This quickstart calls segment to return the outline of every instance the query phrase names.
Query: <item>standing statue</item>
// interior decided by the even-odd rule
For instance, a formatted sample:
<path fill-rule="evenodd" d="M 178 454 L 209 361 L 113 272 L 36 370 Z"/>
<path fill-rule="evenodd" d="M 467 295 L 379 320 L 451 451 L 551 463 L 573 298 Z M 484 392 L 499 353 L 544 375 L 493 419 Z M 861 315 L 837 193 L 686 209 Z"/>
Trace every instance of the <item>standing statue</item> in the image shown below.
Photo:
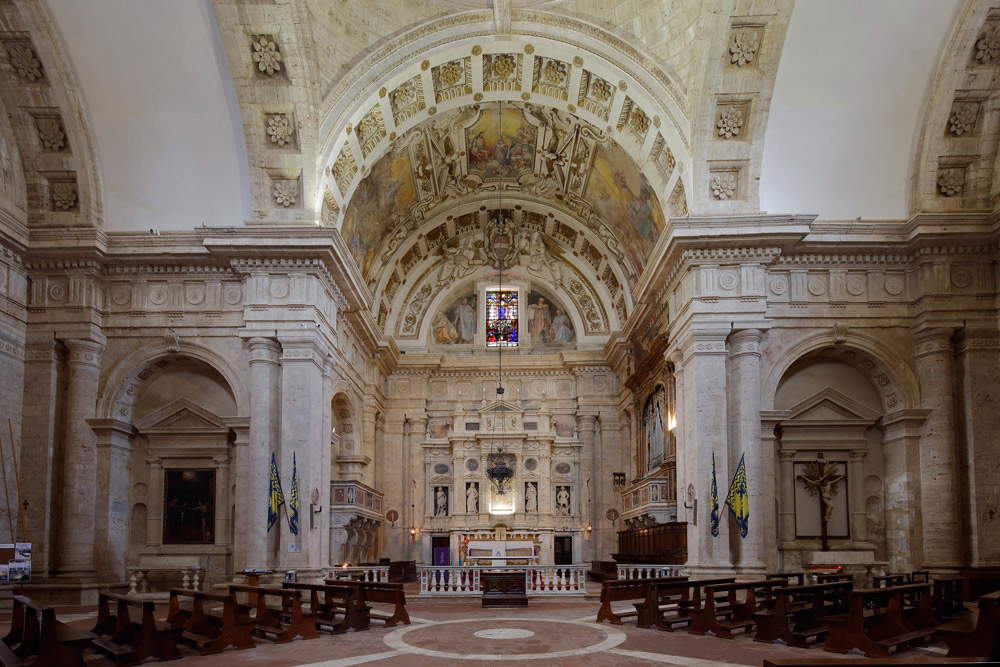
<path fill-rule="evenodd" d="M 805 474 L 797 475 L 796 479 L 813 495 L 818 495 L 820 503 L 821 537 L 823 551 L 828 551 L 828 524 L 833 514 L 833 496 L 837 490 L 837 485 L 846 477 L 839 470 L 837 464 L 832 462 L 817 460 L 806 465 Z"/>
<path fill-rule="evenodd" d="M 569 487 L 565 486 L 558 486 L 556 493 L 556 514 L 563 516 L 570 516 L 570 498 Z"/>
<path fill-rule="evenodd" d="M 469 483 L 467 487 L 466 502 L 466 512 L 470 514 L 479 514 L 479 495 L 476 483 Z"/>
<path fill-rule="evenodd" d="M 435 500 L 435 517 L 444 517 L 448 515 L 448 506 L 447 495 L 444 487 L 436 487 Z"/>
<path fill-rule="evenodd" d="M 525 504 L 524 502 L 525 512 L 538 512 L 537 491 L 537 484 L 533 482 L 527 482 L 525 485 Z"/>

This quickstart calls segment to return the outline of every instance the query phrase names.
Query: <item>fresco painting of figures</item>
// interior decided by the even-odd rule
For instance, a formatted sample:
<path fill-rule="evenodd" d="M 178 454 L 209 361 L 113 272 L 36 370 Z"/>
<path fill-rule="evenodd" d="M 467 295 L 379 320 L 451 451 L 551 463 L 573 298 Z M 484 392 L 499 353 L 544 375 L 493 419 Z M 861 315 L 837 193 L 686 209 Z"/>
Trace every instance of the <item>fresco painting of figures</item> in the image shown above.
<path fill-rule="evenodd" d="M 498 119 L 499 109 L 494 107 L 489 109 L 484 109 L 475 124 L 466 129 L 466 145 L 468 152 L 468 167 L 470 172 L 477 173 L 485 179 L 500 178 L 514 178 L 533 169 L 534 158 L 534 149 L 538 130 L 525 122 L 521 110 L 516 108 L 504 107 L 502 121 L 498 129 Z"/>
<path fill-rule="evenodd" d="M 432 342 L 439 345 L 472 344 L 477 328 L 477 297 L 475 293 L 470 292 L 453 300 L 437 312 L 432 320 L 431 337 Z"/>
<path fill-rule="evenodd" d="M 367 277 L 376 253 L 384 236 L 390 231 L 397 214 L 406 213 L 417 197 L 410 160 L 405 150 L 383 157 L 372 166 L 371 171 L 358 185 L 347 208 L 340 233 L 362 272 Z"/>
<path fill-rule="evenodd" d="M 665 224 L 661 206 L 655 193 L 645 177 L 637 170 L 633 161 L 620 147 L 612 143 L 606 146 L 599 147 L 595 155 L 587 190 L 587 200 L 593 204 L 598 215 L 606 221 L 618 220 L 624 222 L 619 228 L 627 237 L 623 246 L 630 249 L 629 258 L 640 272 Z"/>
<path fill-rule="evenodd" d="M 532 344 L 536 347 L 549 347 L 570 345 L 575 342 L 575 332 L 571 319 L 565 309 L 560 307 L 548 297 L 536 291 L 531 291 L 529 296 L 527 310 L 527 330 L 530 334 Z"/>

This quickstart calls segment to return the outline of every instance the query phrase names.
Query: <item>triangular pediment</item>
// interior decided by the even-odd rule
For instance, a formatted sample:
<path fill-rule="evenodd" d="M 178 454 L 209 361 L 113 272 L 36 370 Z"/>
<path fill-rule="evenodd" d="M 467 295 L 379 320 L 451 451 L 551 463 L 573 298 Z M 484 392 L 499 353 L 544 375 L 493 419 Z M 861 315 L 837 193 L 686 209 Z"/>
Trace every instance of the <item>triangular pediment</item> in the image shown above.
<path fill-rule="evenodd" d="M 870 422 L 876 420 L 881 414 L 832 388 L 828 387 L 798 403 L 789 410 L 790 415 L 789 419 L 797 421 L 835 421 L 858 420 Z"/>
<path fill-rule="evenodd" d="M 520 413 L 522 408 L 508 401 L 501 400 L 499 401 L 495 401 L 483 407 L 480 412 L 484 414 L 491 413 Z"/>
<path fill-rule="evenodd" d="M 191 430 L 224 429 L 228 428 L 224 422 L 216 415 L 186 399 L 182 398 L 176 400 L 157 410 L 145 416 L 135 424 L 140 431 L 165 430 Z"/>

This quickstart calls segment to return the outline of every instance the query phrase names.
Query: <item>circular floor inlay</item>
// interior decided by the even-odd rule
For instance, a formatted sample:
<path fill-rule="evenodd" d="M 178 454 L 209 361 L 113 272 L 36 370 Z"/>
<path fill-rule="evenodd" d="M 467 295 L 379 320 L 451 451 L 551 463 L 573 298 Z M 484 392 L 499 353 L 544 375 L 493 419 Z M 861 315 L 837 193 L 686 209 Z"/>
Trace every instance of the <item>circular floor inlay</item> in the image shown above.
<path fill-rule="evenodd" d="M 472 633 L 475 637 L 487 639 L 521 639 L 531 637 L 536 634 L 532 631 L 524 629 L 506 628 L 490 629 L 482 630 Z"/>

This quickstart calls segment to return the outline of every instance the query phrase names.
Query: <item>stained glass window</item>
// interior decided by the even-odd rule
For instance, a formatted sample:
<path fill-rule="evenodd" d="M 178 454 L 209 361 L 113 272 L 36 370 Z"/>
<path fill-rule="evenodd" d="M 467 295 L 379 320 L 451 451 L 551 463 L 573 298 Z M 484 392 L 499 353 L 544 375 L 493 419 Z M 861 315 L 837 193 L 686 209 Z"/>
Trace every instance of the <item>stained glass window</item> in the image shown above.
<path fill-rule="evenodd" d="M 486 327 L 486 343 L 488 347 L 517 347 L 519 334 L 518 325 L 518 290 L 487 290 L 486 295 L 487 314 Z"/>

